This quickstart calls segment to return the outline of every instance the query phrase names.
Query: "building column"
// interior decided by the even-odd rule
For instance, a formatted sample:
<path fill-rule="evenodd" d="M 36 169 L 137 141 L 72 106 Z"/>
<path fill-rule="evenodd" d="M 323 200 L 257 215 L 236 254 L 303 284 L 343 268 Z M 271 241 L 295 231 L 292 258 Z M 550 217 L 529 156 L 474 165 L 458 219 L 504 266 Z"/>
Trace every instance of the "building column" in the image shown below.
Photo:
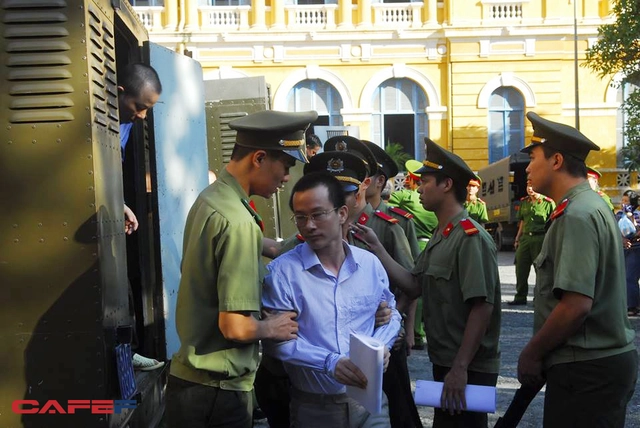
<path fill-rule="evenodd" d="M 423 11 L 426 15 L 422 20 L 428 25 L 437 25 L 438 21 L 437 16 L 437 11 L 438 9 L 437 4 L 437 0 L 425 0 L 425 4 L 426 3 L 423 7 Z"/>
<path fill-rule="evenodd" d="M 171 30 L 175 31 L 177 29 L 178 19 L 178 0 L 167 0 L 165 3 L 164 10 L 165 24 L 164 28 L 167 30 Z"/>
<path fill-rule="evenodd" d="M 199 19 L 198 0 L 185 0 L 185 30 L 198 31 L 199 29 Z"/>
<path fill-rule="evenodd" d="M 265 20 L 266 13 L 265 0 L 252 0 L 251 5 L 252 3 L 252 8 L 253 20 L 251 28 L 256 29 L 266 29 Z"/>
<path fill-rule="evenodd" d="M 272 22 L 270 28 L 275 29 L 286 29 L 285 18 L 285 4 L 284 0 L 273 0 L 272 3 L 271 10 Z"/>
<path fill-rule="evenodd" d="M 372 7 L 371 0 L 358 0 L 357 5 L 357 10 L 359 19 L 358 24 L 358 28 L 368 28 L 372 27 Z M 345 0 L 341 0 L 341 10 L 343 4 L 347 4 L 349 13 L 348 17 L 351 17 L 351 1 Z M 351 21 L 347 25 L 352 25 Z"/>

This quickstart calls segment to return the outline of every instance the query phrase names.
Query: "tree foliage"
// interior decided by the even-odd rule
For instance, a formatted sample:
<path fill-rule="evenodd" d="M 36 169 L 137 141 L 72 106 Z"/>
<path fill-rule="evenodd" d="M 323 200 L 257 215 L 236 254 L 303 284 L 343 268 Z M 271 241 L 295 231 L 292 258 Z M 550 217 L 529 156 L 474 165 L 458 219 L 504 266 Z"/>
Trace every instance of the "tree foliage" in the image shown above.
<path fill-rule="evenodd" d="M 599 39 L 586 53 L 586 66 L 602 77 L 619 73 L 623 77 L 612 84 L 618 87 L 629 84 L 640 87 L 640 0 L 614 0 L 613 13 L 616 17 L 615 22 L 600 26 L 599 31 Z M 621 107 L 625 114 L 625 136 L 628 144 L 621 151 L 625 165 L 630 170 L 640 170 L 640 94 L 636 90 L 624 101 Z"/>
<path fill-rule="evenodd" d="M 404 149 L 402 145 L 398 143 L 390 143 L 386 145 L 385 150 L 390 157 L 394 160 L 397 165 L 399 170 L 402 171 L 404 170 L 404 165 L 407 160 L 411 159 L 410 155 L 404 151 Z"/>

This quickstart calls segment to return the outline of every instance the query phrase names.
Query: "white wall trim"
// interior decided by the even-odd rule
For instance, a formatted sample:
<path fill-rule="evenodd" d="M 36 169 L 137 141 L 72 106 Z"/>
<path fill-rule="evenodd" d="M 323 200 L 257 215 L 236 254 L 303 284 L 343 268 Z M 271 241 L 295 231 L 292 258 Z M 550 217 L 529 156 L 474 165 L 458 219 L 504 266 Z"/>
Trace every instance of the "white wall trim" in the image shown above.
<path fill-rule="evenodd" d="M 534 92 L 527 82 L 513 73 L 509 72 L 504 72 L 493 78 L 487 82 L 478 95 L 478 108 L 487 109 L 488 107 L 490 97 L 493 92 L 500 87 L 509 86 L 516 88 L 522 93 L 525 103 L 525 107 L 529 108 L 533 108 L 537 105 Z"/>
<path fill-rule="evenodd" d="M 353 110 L 353 99 L 350 90 L 343 80 L 336 74 L 330 71 L 314 65 L 308 65 L 307 67 L 295 71 L 289 74 L 280 84 L 274 94 L 273 103 L 273 109 L 285 111 L 287 107 L 287 98 L 291 90 L 300 82 L 306 80 L 324 80 L 333 86 L 339 94 L 342 100 L 343 109 L 349 110 Z"/>

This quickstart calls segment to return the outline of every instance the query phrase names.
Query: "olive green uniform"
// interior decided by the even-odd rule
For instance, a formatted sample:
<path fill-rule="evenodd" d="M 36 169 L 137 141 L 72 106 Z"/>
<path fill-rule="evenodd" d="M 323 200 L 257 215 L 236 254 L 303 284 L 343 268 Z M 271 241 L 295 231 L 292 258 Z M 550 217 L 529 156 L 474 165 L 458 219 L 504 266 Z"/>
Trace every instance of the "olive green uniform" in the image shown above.
<path fill-rule="evenodd" d="M 608 207 L 596 193 L 585 182 L 572 188 L 555 210 L 539 256 L 535 259 L 536 272 L 534 334 L 539 331 L 560 301 L 564 292 L 579 293 L 592 299 L 592 307 L 578 330 L 564 343 L 546 355 L 543 362 L 547 382 L 544 422 L 545 427 L 592 426 L 598 420 L 598 426 L 623 426 L 626 405 L 632 394 L 638 369 L 634 343 L 635 334 L 626 315 L 626 289 L 624 259 L 621 235 Z"/>
<path fill-rule="evenodd" d="M 412 214 L 407 212 L 405 214 L 395 211 L 383 201 L 380 204 L 377 209 L 378 210 L 398 220 L 398 224 L 403 230 L 410 247 L 413 260 L 417 258 L 421 250 L 418 243 L 418 240 Z"/>
<path fill-rule="evenodd" d="M 426 246 L 428 241 L 431 237 L 438 224 L 437 218 L 433 212 L 424 209 L 420 201 L 420 196 L 417 191 L 406 189 L 393 192 L 388 202 L 389 205 L 397 207 L 412 214 L 419 246 L 421 252 Z"/>
<path fill-rule="evenodd" d="M 392 349 L 388 366 L 383 378 L 383 389 L 389 401 L 389 414 L 392 427 L 409 427 L 422 428 L 420 417 L 415 404 L 411 388 L 411 382 L 407 362 L 407 353 L 405 345 L 399 349 Z M 399 225 L 397 219 L 374 209 L 368 202 L 356 222 L 370 227 L 391 257 L 408 270 L 414 269 L 414 261 L 409 244 L 403 230 Z M 368 250 L 367 244 L 357 238 L 357 234 L 349 233 L 347 237 L 349 244 Z M 391 281 L 390 287 L 393 293 L 398 296 L 399 290 Z"/>
<path fill-rule="evenodd" d="M 181 344 L 179 351 L 172 358 L 170 374 L 183 380 L 226 390 L 252 391 L 258 360 L 258 342 L 242 344 L 225 339 L 218 326 L 219 312 L 249 312 L 258 317 L 261 305 L 261 282 L 266 271 L 261 261 L 262 240 L 263 236 L 251 210 L 242 200 L 248 201 L 248 196 L 236 180 L 225 169 L 220 174 L 217 181 L 200 194 L 190 211 L 186 223 L 183 248 L 182 273 L 177 300 L 176 325 Z"/>
<path fill-rule="evenodd" d="M 438 224 L 437 218 L 433 212 L 425 210 L 420 201 L 420 195 L 416 190 L 403 189 L 392 193 L 389 201 L 389 205 L 397 207 L 412 214 L 416 230 L 420 252 L 426 248 L 427 244 Z M 422 319 L 423 307 L 422 297 L 418 298 L 415 318 L 414 323 L 414 336 L 417 350 L 424 348 L 425 342 L 425 336 L 424 323 Z"/>
<path fill-rule="evenodd" d="M 482 225 L 488 222 L 488 215 L 486 205 L 484 201 L 478 198 L 474 201 L 465 201 L 464 206 L 468 213 L 471 218 Z"/>
<path fill-rule="evenodd" d="M 541 250 L 544 239 L 546 222 L 555 208 L 555 203 L 549 198 L 541 195 L 537 198 L 533 199 L 529 196 L 522 198 L 518 207 L 517 219 L 522 222 L 522 229 L 515 255 L 516 267 L 516 294 L 513 301 L 526 302 L 528 291 L 528 279 L 531 267 L 535 259 Z"/>
<path fill-rule="evenodd" d="M 469 366 L 469 370 L 487 373 L 498 373 L 500 356 L 499 347 L 501 293 L 495 244 L 490 235 L 479 224 L 472 222 L 477 230 L 475 234 L 468 235 L 460 221 L 468 217 L 468 213 L 464 210 L 453 218 L 443 233 L 434 235 L 418 259 L 412 273 L 420 277 L 424 302 L 424 314 L 431 363 L 450 368 L 460 347 L 471 306 L 467 303 L 469 299 L 481 297 L 494 306 L 489 326 L 477 352 Z"/>

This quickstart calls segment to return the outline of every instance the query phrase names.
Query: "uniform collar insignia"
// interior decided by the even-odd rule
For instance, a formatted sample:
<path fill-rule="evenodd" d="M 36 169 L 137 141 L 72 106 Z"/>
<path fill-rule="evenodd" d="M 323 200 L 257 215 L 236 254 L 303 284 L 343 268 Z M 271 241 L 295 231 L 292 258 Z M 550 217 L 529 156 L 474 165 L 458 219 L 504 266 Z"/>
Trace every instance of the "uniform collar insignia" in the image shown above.
<path fill-rule="evenodd" d="M 445 228 L 442 233 L 442 235 L 446 238 L 448 237 L 454 227 L 453 223 L 450 222 Z"/>
<path fill-rule="evenodd" d="M 362 225 L 366 224 L 369 218 L 369 216 L 365 213 L 363 212 L 358 219 L 357 223 Z"/>

